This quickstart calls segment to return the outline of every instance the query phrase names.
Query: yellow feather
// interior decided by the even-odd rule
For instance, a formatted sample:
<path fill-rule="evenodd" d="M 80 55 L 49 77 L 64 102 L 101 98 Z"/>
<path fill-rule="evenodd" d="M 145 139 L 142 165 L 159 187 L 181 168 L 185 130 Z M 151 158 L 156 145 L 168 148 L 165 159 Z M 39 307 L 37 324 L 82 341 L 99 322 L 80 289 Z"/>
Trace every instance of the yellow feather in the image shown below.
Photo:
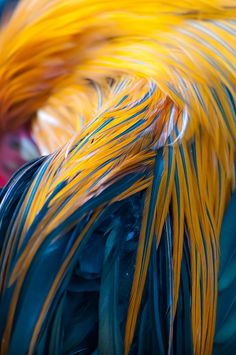
<path fill-rule="evenodd" d="M 173 210 L 174 241 L 173 245 L 174 295 L 173 319 L 177 307 L 183 246 L 183 239 L 188 237 L 190 248 L 192 295 L 192 327 L 194 350 L 195 354 L 211 354 L 213 342 L 217 299 L 217 277 L 219 261 L 219 233 L 225 207 L 235 184 L 234 164 L 236 135 L 235 119 L 226 91 L 226 87 L 235 99 L 236 39 L 232 32 L 236 30 L 236 23 L 228 20 L 236 18 L 236 5 L 234 0 L 184 1 L 180 2 L 155 0 L 104 1 L 86 0 L 22 0 L 9 21 L 0 31 L 0 133 L 31 119 L 34 133 L 42 152 L 54 152 L 29 208 L 20 237 L 19 248 L 23 242 L 27 232 L 47 199 L 51 197 L 46 217 L 40 223 L 18 260 L 10 278 L 10 284 L 16 282 L 11 308 L 11 313 L 6 326 L 2 351 L 7 353 L 16 305 L 19 298 L 20 290 L 30 264 L 38 248 L 51 231 L 87 201 L 98 195 L 115 181 L 133 171 L 141 171 L 147 167 L 153 172 L 156 149 L 164 146 L 165 165 L 168 161 L 168 145 L 172 145 L 173 157 L 169 182 L 167 185 L 167 170 L 163 173 L 157 198 L 146 255 L 143 259 L 148 214 L 153 176 L 140 180 L 123 192 L 114 197 L 113 201 L 124 199 L 141 190 L 147 191 L 135 271 L 127 320 L 124 352 L 128 354 L 134 334 L 148 267 L 154 230 L 158 247 L 167 213 Z M 41 313 L 31 342 L 30 353 L 33 352 L 46 310 L 58 286 L 68 259 L 61 269 Z M 13 241 L 19 231 L 17 224 L 21 220 L 40 173 L 38 172 L 24 200 L 12 233 Z M 81 241 L 92 220 L 78 237 L 77 246 Z M 175 174 L 178 178 L 180 187 L 178 204 Z M 52 197 L 57 186 L 64 181 L 65 186 Z M 94 216 L 99 214 L 103 206 L 98 206 Z M 7 268 L 1 272 L 1 281 L 7 272 Z M 196 159 L 193 154 L 192 143 L 195 143 Z M 109 78 L 113 79 L 113 86 L 106 83 Z M 150 95 L 143 101 L 145 94 Z M 67 198 L 68 204 L 62 205 Z M 2 290 L 7 287 L 5 281 Z M 155 90 L 150 90 L 155 84 Z"/>

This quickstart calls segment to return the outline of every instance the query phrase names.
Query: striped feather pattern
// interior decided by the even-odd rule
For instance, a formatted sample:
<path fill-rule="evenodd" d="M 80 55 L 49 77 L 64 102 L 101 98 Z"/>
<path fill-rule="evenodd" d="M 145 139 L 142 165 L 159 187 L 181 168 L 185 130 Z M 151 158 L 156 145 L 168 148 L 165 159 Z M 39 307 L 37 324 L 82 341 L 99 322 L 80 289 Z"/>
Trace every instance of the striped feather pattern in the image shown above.
<path fill-rule="evenodd" d="M 55 353 L 63 352 L 63 308 L 77 260 L 102 226 L 106 232 L 110 232 L 104 252 L 100 306 L 108 312 L 114 311 L 111 317 L 104 317 L 100 309 L 99 330 L 99 346 L 102 354 L 107 352 L 103 340 L 105 329 L 109 330 L 108 340 L 110 353 L 135 353 L 137 344 L 141 354 L 150 346 L 142 341 L 148 315 L 155 313 L 153 339 L 149 353 L 183 353 L 210 354 L 213 350 L 216 319 L 221 224 L 225 209 L 235 185 L 235 151 L 236 129 L 235 125 L 236 11 L 235 1 L 185 1 L 177 5 L 171 1 L 136 1 L 51 1 L 47 0 L 27 1 L 23 0 L 0 35 L 0 43 L 4 50 L 0 56 L 1 108 L 0 119 L 2 130 L 34 117 L 33 128 L 42 152 L 51 152 L 46 158 L 22 170 L 3 191 L 0 209 L 0 225 L 4 235 L 0 260 L 1 308 L 5 310 L 0 326 L 2 337 L 1 352 L 13 354 L 22 339 L 21 352 L 32 354 L 45 348 L 49 337 Z M 138 194 L 142 194 L 144 202 L 139 218 L 141 222 L 129 297 L 129 303 L 122 321 L 125 325 L 123 334 L 119 334 L 117 302 L 118 291 L 111 282 L 119 279 L 119 239 L 135 227 L 122 216 L 122 207 Z M 34 311 L 25 333 L 21 331 L 22 321 Z M 43 276 L 37 294 L 34 289 L 36 280 Z M 8 191 L 13 195 L 20 193 L 18 200 L 11 201 Z M 103 303 L 106 286 L 110 303 Z M 184 336 L 190 329 L 191 334 L 190 346 Z M 9 224 L 7 220 L 14 207 L 14 217 Z M 163 265 L 154 265 L 157 258 L 163 261 Z M 161 331 L 165 333 L 162 344 L 160 340 Z M 184 331 L 178 335 L 183 322 Z M 55 326 L 49 328 L 53 318 Z M 21 179 L 26 181 L 24 188 Z M 166 276 L 165 282 L 160 278 Z"/>

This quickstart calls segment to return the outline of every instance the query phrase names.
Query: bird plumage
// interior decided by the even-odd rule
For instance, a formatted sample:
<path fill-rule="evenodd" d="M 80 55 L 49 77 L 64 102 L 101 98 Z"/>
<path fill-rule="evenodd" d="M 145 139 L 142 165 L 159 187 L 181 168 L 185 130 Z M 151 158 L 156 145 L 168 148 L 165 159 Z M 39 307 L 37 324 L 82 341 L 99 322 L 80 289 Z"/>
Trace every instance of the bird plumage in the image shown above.
<path fill-rule="evenodd" d="M 98 353 L 125 354 L 185 353 L 208 354 L 227 348 L 235 349 L 235 322 L 224 318 L 223 303 L 229 299 L 233 302 L 236 276 L 227 271 L 226 260 L 234 243 L 234 232 L 227 234 L 227 226 L 233 222 L 231 208 L 225 217 L 221 233 L 222 220 L 235 186 L 235 95 L 236 1 L 184 1 L 177 4 L 173 1 L 140 1 L 50 0 L 22 1 L 0 33 L 0 68 L 1 132 L 30 120 L 40 150 L 48 155 L 23 167 L 2 191 L 0 210 L 1 251 L 0 268 L 1 350 L 2 354 L 27 353 Z M 227 278 L 232 288 L 228 293 Z"/>

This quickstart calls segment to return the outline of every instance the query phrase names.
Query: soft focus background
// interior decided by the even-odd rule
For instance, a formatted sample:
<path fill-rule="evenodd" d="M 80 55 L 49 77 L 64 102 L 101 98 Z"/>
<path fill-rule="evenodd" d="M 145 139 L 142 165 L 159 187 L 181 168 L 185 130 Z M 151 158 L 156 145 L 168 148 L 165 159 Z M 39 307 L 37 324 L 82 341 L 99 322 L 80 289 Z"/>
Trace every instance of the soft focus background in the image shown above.
<path fill-rule="evenodd" d="M 21 166 L 38 155 L 38 151 L 34 143 L 29 131 L 28 127 L 22 127 L 17 130 L 12 132 L 8 132 L 0 137 L 0 187 L 4 186 L 15 171 Z"/>
<path fill-rule="evenodd" d="M 4 186 L 15 171 L 21 166 L 38 155 L 38 151 L 30 133 L 30 127 L 23 126 L 17 130 L 10 132 L 5 133 L 5 134 L 0 136 L 0 188 Z M 12 10 L 17 3 L 17 0 L 0 0 L 0 9 L 1 17 L 8 13 L 7 12 Z"/>

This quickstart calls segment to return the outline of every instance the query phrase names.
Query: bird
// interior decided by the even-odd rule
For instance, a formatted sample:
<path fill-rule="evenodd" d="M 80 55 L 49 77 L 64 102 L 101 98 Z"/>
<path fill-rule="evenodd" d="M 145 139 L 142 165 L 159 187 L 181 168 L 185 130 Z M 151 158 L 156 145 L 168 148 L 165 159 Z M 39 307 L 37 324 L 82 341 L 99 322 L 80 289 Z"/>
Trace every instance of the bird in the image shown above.
<path fill-rule="evenodd" d="M 0 322 L 1 354 L 141 354 L 234 354 L 236 350 L 236 314 L 235 221 L 236 203 L 235 180 L 236 128 L 235 90 L 236 74 L 236 4 L 234 0 L 167 1 L 157 0 L 133 0 L 114 2 L 107 0 L 21 0 L 3 23 L 0 32 L 0 135 L 28 124 L 40 154 L 18 170 L 0 192 Z"/>

